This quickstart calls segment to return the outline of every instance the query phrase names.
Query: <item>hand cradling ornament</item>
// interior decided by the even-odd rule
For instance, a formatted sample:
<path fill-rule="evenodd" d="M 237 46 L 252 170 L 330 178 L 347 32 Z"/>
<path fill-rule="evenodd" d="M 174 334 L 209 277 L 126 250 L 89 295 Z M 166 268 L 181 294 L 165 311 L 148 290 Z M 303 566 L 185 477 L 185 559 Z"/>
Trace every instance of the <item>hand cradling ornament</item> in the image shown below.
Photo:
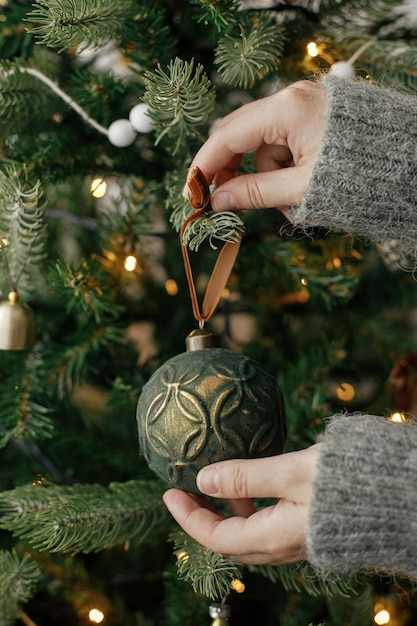
<path fill-rule="evenodd" d="M 153 374 L 143 389 L 137 407 L 137 419 L 140 448 L 151 469 L 160 477 L 176 487 L 199 494 L 195 481 L 198 471 L 207 464 L 234 458 L 254 458 L 275 455 L 283 452 L 286 430 L 283 400 L 273 378 L 253 360 L 241 354 L 220 347 L 219 337 L 204 328 L 204 324 L 213 314 L 239 248 L 239 242 L 226 242 L 221 251 L 206 291 L 201 313 L 197 301 L 190 263 L 184 242 L 182 248 L 194 313 L 201 327 L 189 334 L 186 340 L 187 351 L 169 360 Z M 196 211 L 186 224 L 209 210 L 209 194 L 203 174 L 199 170 L 193 180 L 196 186 L 191 202 Z M 181 239 L 185 228 L 185 224 L 181 232 Z"/>
<path fill-rule="evenodd" d="M 154 373 L 143 389 L 137 407 L 137 417 L 140 447 L 151 469 L 160 477 L 175 486 L 188 491 L 198 493 L 195 481 L 196 475 L 202 467 L 215 462 L 233 458 L 254 458 L 280 454 L 284 448 L 286 430 L 284 409 L 282 397 L 272 377 L 253 360 L 241 354 L 215 346 L 217 336 L 203 330 L 192 333 L 187 338 L 188 350 L 168 361 Z"/>

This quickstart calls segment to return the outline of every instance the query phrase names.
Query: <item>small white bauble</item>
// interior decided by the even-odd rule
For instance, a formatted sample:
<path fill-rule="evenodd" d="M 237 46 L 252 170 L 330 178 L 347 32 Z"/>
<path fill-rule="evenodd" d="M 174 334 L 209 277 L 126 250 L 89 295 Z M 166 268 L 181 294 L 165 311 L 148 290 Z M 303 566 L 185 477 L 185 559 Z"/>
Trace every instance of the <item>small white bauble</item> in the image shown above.
<path fill-rule="evenodd" d="M 154 122 L 148 113 L 150 109 L 146 103 L 139 103 L 132 108 L 129 114 L 129 118 L 130 122 L 136 131 L 143 133 L 147 133 L 153 130 L 155 125 Z"/>
<path fill-rule="evenodd" d="M 335 76 L 339 78 L 353 78 L 355 74 L 355 70 L 349 62 L 340 61 L 333 64 L 330 69 L 329 72 L 330 75 Z"/>
<path fill-rule="evenodd" d="M 114 146 L 119 147 L 126 147 L 132 144 L 135 140 L 136 136 L 136 132 L 129 120 L 125 119 L 118 119 L 111 123 L 108 129 L 108 139 Z"/>

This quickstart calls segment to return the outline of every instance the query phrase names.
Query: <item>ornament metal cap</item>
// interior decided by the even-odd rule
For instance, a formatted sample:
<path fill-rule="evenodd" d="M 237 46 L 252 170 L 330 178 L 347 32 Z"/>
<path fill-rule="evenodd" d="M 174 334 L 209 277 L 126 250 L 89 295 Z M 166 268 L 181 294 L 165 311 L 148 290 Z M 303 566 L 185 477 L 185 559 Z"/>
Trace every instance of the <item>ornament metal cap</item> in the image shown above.
<path fill-rule="evenodd" d="M 216 603 L 209 606 L 209 616 L 213 618 L 219 618 L 227 621 L 230 617 L 230 606 L 226 604 L 222 603 Z"/>
<path fill-rule="evenodd" d="M 193 330 L 186 338 L 186 348 L 187 352 L 205 349 L 214 348 L 220 348 L 220 339 L 219 335 L 204 328 Z"/>
<path fill-rule="evenodd" d="M 35 321 L 33 311 L 29 305 L 19 302 L 19 294 L 15 291 L 11 291 L 8 295 L 8 301 L 0 303 L 0 350 L 22 350 L 29 349 L 33 344 L 35 336 Z"/>

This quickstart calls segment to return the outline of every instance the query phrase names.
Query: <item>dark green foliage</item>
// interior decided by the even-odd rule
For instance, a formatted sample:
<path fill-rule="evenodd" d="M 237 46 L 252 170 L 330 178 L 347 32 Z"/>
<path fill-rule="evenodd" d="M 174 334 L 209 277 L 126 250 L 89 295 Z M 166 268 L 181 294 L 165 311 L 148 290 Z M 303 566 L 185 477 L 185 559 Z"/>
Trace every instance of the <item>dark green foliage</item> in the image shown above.
<path fill-rule="evenodd" d="M 278 69 L 283 50 L 285 38 L 285 30 L 280 28 L 270 17 L 264 14 L 257 14 L 239 22 L 236 26 L 228 31 L 220 41 L 217 47 L 215 55 L 215 62 L 224 81 L 232 86 L 250 90 L 259 81 Z"/>
<path fill-rule="evenodd" d="M 0 575 L 0 624 L 11 625 L 31 596 L 25 612 L 38 624 L 72 626 L 86 623 L 89 606 L 105 606 L 107 626 L 200 626 L 210 622 L 207 597 L 228 596 L 233 607 L 230 625 L 293 626 L 366 622 L 372 613 L 374 580 L 320 580 L 306 564 L 243 568 L 203 548 L 178 530 L 161 503 L 164 486 L 157 481 L 138 450 L 135 410 L 143 386 L 155 369 L 183 349 L 185 336 L 195 327 L 177 233 L 193 209 L 181 194 L 191 158 L 210 132 L 211 124 L 244 103 L 357 55 L 355 65 L 361 74 L 415 93 L 416 30 L 399 16 L 400 0 L 330 0 L 270 3 L 258 11 L 236 0 L 53 0 L 5 2 L 0 11 L 0 178 L 1 300 L 14 280 L 34 310 L 38 329 L 35 347 L 27 353 L 0 353 L 1 530 Z M 223 345 L 247 353 L 276 378 L 286 400 L 289 451 L 307 446 L 315 440 L 329 414 L 343 409 L 389 413 L 396 403 L 387 381 L 393 364 L 411 347 L 414 335 L 415 283 L 411 272 L 399 274 L 380 249 L 313 229 L 307 237 L 287 229 L 278 211 L 264 211 L 207 215 L 186 231 L 200 297 L 221 243 L 243 232 L 242 245 L 229 282 L 230 296 L 222 299 L 212 325 L 222 334 Z M 147 102 L 156 128 L 122 150 L 109 143 L 105 131 L 115 119 L 128 118 L 130 109 L 139 102 Z M 345 381 L 352 381 L 359 392 L 351 404 L 339 401 L 333 389 Z M 95 177 L 106 179 L 110 190 L 104 200 L 94 201 L 88 188 Z M 230 590 L 231 579 L 243 576 L 249 591 L 240 598 Z M 269 611 L 246 614 L 252 591 Z M 319 42 L 320 55 L 309 59 L 305 47 L 310 39 Z M 137 257 L 137 270 L 128 273 L 123 264 L 128 253 Z M 256 169 L 252 153 L 240 164 L 242 174 Z M 70 102 L 79 105 L 88 117 L 81 117 Z M 167 280 L 177 289 L 168 293 Z"/>
<path fill-rule="evenodd" d="M 242 576 L 241 568 L 222 555 L 214 553 L 210 550 L 202 546 L 188 536 L 183 532 L 179 530 L 171 538 L 174 543 L 174 551 L 177 558 L 177 568 L 179 577 L 190 582 L 195 592 L 200 593 L 214 600 L 219 599 L 228 594 L 230 590 L 230 585 L 233 580 Z"/>
<path fill-rule="evenodd" d="M 28 15 L 28 19 L 33 25 L 30 30 L 35 34 L 39 43 L 55 48 L 60 52 L 75 45 L 81 45 L 85 47 L 97 47 L 104 44 L 111 39 L 119 35 L 124 16 L 132 9 L 133 4 L 132 0 L 113 1 L 87 0 L 40 0 L 33 5 L 33 9 Z"/>
<path fill-rule="evenodd" d="M 11 531 L 14 535 L 25 539 L 37 549 L 55 552 L 83 553 L 96 552 L 122 543 L 145 541 L 148 534 L 166 522 L 168 513 L 161 500 L 163 485 L 155 481 L 130 481 L 122 484 L 110 483 L 107 489 L 99 485 L 74 485 L 70 487 L 51 485 L 31 485 L 0 494 L 1 528 Z"/>
<path fill-rule="evenodd" d="M 25 555 L 21 557 L 15 553 L 8 552 L 4 550 L 0 550 L 0 626 L 9 626 L 14 623 L 20 613 L 20 605 L 26 603 L 34 593 L 41 571 L 37 564 L 31 560 L 29 556 Z"/>
<path fill-rule="evenodd" d="M 166 71 L 159 64 L 154 73 L 146 72 L 144 78 L 146 89 L 143 100 L 151 106 L 150 115 L 156 124 L 156 146 L 165 136 L 170 143 L 174 140 L 173 154 L 175 155 L 181 148 L 186 154 L 187 142 L 188 138 L 201 140 L 203 136 L 202 130 L 206 128 L 211 118 L 215 101 L 215 95 L 214 88 L 200 64 L 195 65 L 193 61 L 189 62 L 176 58 L 170 62 Z"/>

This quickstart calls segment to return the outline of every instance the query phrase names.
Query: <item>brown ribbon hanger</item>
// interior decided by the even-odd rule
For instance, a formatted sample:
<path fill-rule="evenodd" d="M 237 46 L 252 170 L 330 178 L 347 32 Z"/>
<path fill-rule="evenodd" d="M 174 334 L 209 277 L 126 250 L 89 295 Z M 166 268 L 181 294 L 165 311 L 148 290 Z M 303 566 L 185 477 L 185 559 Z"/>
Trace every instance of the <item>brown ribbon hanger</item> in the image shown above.
<path fill-rule="evenodd" d="M 212 211 L 210 200 L 210 192 L 208 183 L 202 171 L 197 165 L 192 171 L 188 181 L 190 192 L 190 202 L 195 211 L 187 219 L 182 226 L 180 232 L 180 239 L 185 268 L 191 299 L 194 317 L 199 323 L 201 328 L 211 318 L 216 309 L 231 272 L 239 250 L 241 241 L 241 234 L 237 241 L 226 242 L 220 252 L 207 285 L 200 311 L 187 247 L 183 236 L 188 225 L 198 219 L 203 215 Z"/>

